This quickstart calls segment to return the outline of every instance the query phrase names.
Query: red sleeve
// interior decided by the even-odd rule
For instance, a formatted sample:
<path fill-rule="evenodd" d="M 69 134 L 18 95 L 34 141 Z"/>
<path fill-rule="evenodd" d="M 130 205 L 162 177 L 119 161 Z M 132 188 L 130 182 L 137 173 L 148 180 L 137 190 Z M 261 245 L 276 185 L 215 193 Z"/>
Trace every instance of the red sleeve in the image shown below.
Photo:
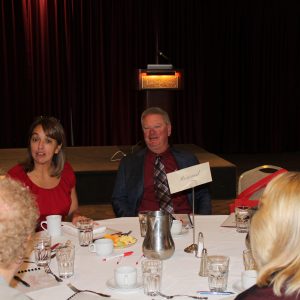
<path fill-rule="evenodd" d="M 25 182 L 26 180 L 26 174 L 23 168 L 19 163 L 18 165 L 17 165 L 10 169 L 7 173 L 11 178 L 18 180 L 22 182 Z"/>
<path fill-rule="evenodd" d="M 71 190 L 76 184 L 76 178 L 73 169 L 69 163 L 67 161 L 64 166 L 64 168 L 62 174 L 62 178 L 65 182 L 66 181 L 70 188 Z"/>

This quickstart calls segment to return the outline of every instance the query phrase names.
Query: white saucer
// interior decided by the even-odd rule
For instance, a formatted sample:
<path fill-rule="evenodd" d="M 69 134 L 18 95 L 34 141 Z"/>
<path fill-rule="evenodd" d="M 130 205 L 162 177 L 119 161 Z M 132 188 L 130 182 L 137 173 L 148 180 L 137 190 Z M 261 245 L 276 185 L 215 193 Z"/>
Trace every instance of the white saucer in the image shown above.
<path fill-rule="evenodd" d="M 117 292 L 122 293 L 127 293 L 136 292 L 143 287 L 143 284 L 141 279 L 138 279 L 138 280 L 135 286 L 128 288 L 119 287 L 116 283 L 113 277 L 106 282 L 107 287 Z"/>
<path fill-rule="evenodd" d="M 179 233 L 178 234 L 172 233 L 172 237 L 175 238 L 181 237 L 186 234 L 188 233 L 188 229 L 184 228 L 181 229 L 183 230 Z"/>
<path fill-rule="evenodd" d="M 241 280 L 239 280 L 235 282 L 232 286 L 233 290 L 236 292 L 240 293 L 244 291 L 245 290 L 242 286 Z"/>

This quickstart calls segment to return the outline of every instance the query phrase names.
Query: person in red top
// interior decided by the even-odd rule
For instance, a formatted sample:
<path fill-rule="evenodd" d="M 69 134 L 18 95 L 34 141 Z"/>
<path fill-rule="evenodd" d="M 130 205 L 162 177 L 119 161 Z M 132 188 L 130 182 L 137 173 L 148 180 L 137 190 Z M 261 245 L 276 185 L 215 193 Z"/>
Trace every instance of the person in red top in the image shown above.
<path fill-rule="evenodd" d="M 8 175 L 13 178 L 20 181 L 29 188 L 36 198 L 40 214 L 39 222 L 43 221 L 49 215 L 62 215 L 63 217 L 70 216 L 74 224 L 80 219 L 85 218 L 79 215 L 78 208 L 78 202 L 75 185 L 76 185 L 76 179 L 71 165 L 65 161 L 64 146 L 65 148 L 65 135 L 63 127 L 57 119 L 53 117 L 48 117 L 40 116 L 30 125 L 28 141 L 28 156 L 24 163 L 18 164 L 8 171 Z"/>

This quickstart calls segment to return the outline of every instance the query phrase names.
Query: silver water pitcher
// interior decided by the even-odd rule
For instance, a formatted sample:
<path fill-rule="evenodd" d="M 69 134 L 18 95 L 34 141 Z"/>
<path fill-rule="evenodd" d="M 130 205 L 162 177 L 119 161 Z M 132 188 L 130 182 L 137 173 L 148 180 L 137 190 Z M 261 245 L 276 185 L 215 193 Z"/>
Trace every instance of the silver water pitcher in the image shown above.
<path fill-rule="evenodd" d="M 171 232 L 172 218 L 170 214 L 166 212 L 162 211 L 155 211 L 147 213 L 147 230 L 146 235 L 143 242 L 143 254 L 148 258 L 164 260 L 172 256 L 175 250 L 175 246 L 172 237 Z"/>

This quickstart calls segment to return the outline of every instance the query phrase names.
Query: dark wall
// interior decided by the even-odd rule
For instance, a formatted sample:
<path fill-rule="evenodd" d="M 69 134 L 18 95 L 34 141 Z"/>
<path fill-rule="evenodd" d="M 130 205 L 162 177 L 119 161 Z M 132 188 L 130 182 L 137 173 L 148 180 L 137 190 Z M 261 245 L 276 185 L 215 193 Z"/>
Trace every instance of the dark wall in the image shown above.
<path fill-rule="evenodd" d="M 295 151 L 300 149 L 299 119 L 300 115 L 299 97 L 300 91 L 300 14 L 298 1 L 256 1 L 152 0 L 74 0 L 64 1 L 50 0 L 38 1 L 0 0 L 1 31 L 0 36 L 0 75 L 2 86 L 0 90 L 1 107 L 0 114 L 0 147 L 25 147 L 27 129 L 36 115 L 53 115 L 60 119 L 66 130 L 69 145 L 85 146 L 92 145 L 136 144 L 141 138 L 139 120 L 143 94 L 135 89 L 135 70 L 157 61 L 157 50 L 162 51 L 169 59 L 159 58 L 159 63 L 171 63 L 177 68 L 183 69 L 185 77 L 184 89 L 175 95 L 172 114 L 173 118 L 173 143 L 194 143 L 214 152 L 268 152 Z"/>

